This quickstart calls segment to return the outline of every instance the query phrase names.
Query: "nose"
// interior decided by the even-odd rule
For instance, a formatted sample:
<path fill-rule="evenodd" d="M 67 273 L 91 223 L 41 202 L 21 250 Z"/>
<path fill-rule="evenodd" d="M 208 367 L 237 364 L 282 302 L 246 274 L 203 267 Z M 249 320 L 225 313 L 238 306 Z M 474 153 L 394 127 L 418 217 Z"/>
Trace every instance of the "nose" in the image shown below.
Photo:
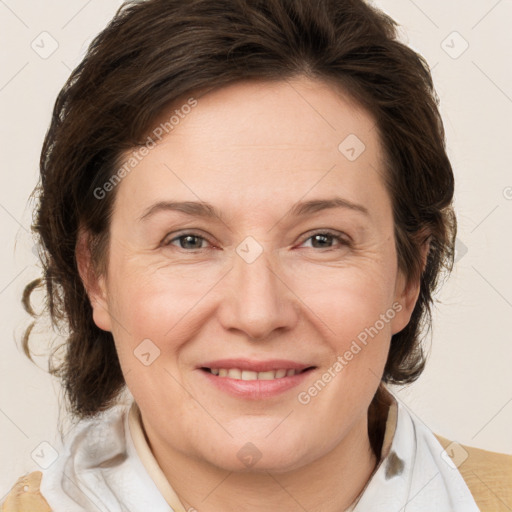
<path fill-rule="evenodd" d="M 228 275 L 228 281 L 224 283 L 225 290 L 218 312 L 220 321 L 224 328 L 232 331 L 236 330 L 241 332 L 252 341 L 269 339 L 277 332 L 281 332 L 294 328 L 299 318 L 297 300 L 278 265 L 272 264 L 265 251 L 254 261 L 249 263 L 237 254 L 234 255 L 234 263 L 231 271 Z"/>

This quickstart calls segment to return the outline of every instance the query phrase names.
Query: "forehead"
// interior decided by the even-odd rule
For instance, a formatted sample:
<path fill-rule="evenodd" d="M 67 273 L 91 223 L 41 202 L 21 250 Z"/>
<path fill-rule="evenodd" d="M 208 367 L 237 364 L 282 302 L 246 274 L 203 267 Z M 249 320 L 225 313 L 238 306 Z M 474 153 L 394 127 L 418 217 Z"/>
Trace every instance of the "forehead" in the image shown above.
<path fill-rule="evenodd" d="M 154 122 L 155 127 L 164 125 L 173 119 L 172 136 L 176 138 L 187 139 L 192 135 L 199 145 L 215 146 L 216 152 L 229 151 L 236 146 L 238 153 L 253 152 L 263 149 L 278 152 L 288 149 L 302 153 L 314 150 L 328 150 L 337 149 L 339 142 L 350 134 L 357 136 L 370 146 L 376 141 L 375 123 L 370 113 L 357 104 L 348 93 L 320 80 L 312 80 L 303 77 L 275 82 L 259 80 L 240 81 L 209 92 L 198 93 L 196 107 L 192 109 L 185 108 L 189 97 L 177 101 Z M 187 113 L 179 115 L 182 111 Z"/>
<path fill-rule="evenodd" d="M 382 153 L 373 117 L 346 95 L 323 82 L 302 78 L 278 82 L 250 81 L 236 83 L 195 97 L 197 103 L 193 108 L 185 107 L 187 99 L 177 102 L 155 121 L 153 132 L 163 127 L 171 128 L 157 142 L 122 181 L 120 195 L 134 207 L 143 208 L 151 200 L 181 199 L 204 200 L 221 205 L 226 202 L 226 191 L 230 191 L 229 200 L 240 207 L 249 204 L 253 207 L 288 201 L 293 204 L 306 195 L 323 195 L 340 187 L 350 201 L 370 201 L 379 190 L 382 194 Z M 127 162 L 131 152 L 125 154 Z"/>

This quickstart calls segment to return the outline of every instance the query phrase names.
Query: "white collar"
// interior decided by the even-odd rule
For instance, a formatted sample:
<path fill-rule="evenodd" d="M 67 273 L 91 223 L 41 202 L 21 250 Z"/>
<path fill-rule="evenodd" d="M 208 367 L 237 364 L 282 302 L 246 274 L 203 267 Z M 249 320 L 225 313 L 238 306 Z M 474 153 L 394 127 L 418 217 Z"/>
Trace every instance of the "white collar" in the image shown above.
<path fill-rule="evenodd" d="M 444 449 L 430 429 L 395 396 L 391 395 L 396 407 L 396 425 L 392 441 L 385 456 L 380 462 L 354 506 L 351 512 L 380 512 L 385 509 L 399 512 L 480 512 L 473 497 L 462 476 L 453 464 L 447 463 L 448 457 L 443 457 Z M 387 437 L 393 418 L 388 416 L 385 438 Z"/>

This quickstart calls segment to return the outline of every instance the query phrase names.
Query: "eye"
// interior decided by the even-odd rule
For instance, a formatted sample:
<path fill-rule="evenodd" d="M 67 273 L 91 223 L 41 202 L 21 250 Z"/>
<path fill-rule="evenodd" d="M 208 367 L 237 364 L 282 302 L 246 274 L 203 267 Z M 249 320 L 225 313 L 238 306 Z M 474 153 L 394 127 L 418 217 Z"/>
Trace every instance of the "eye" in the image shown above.
<path fill-rule="evenodd" d="M 320 231 L 309 236 L 301 245 L 303 245 L 310 241 L 311 241 L 311 247 L 317 249 L 336 249 L 336 244 L 340 247 L 349 246 L 350 242 L 347 237 L 340 233 L 335 233 L 327 231 Z M 162 246 L 166 247 L 171 245 L 184 250 L 191 250 L 189 251 L 205 249 L 206 247 L 204 243 L 208 244 L 209 242 L 206 238 L 194 233 L 184 233 L 172 238 L 167 238 L 162 242 Z"/>
<path fill-rule="evenodd" d="M 311 248 L 330 249 L 335 248 L 332 242 L 337 242 L 339 246 L 346 246 L 351 245 L 349 241 L 346 237 L 341 234 L 328 232 L 326 231 L 322 231 L 313 234 L 305 240 L 304 244 L 311 240 Z"/>
<path fill-rule="evenodd" d="M 202 245 L 203 242 L 208 242 L 205 238 L 193 233 L 185 233 L 171 239 L 165 239 L 162 244 L 164 246 L 168 246 L 173 245 L 178 247 L 178 248 L 186 250 L 186 249 L 197 250 L 205 248 Z M 178 245 L 175 244 L 176 241 Z"/>

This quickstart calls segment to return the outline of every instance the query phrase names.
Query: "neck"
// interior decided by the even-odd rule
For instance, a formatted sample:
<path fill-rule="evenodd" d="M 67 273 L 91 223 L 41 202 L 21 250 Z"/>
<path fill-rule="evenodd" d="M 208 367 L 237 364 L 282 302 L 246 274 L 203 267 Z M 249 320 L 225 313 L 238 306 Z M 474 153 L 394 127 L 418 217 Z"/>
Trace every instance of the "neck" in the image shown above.
<path fill-rule="evenodd" d="M 302 509 L 311 512 L 338 512 L 349 507 L 361 492 L 371 476 L 377 464 L 377 460 L 368 436 L 368 421 L 365 415 L 353 427 L 340 443 L 330 452 L 318 459 L 293 471 L 276 473 L 268 472 L 231 472 L 191 457 L 168 446 L 163 444 L 150 435 L 152 450 L 163 472 L 182 502 L 186 510 L 197 510 L 201 512 L 224 512 L 239 511 L 241 503 L 246 512 L 277 509 L 284 512 Z"/>

